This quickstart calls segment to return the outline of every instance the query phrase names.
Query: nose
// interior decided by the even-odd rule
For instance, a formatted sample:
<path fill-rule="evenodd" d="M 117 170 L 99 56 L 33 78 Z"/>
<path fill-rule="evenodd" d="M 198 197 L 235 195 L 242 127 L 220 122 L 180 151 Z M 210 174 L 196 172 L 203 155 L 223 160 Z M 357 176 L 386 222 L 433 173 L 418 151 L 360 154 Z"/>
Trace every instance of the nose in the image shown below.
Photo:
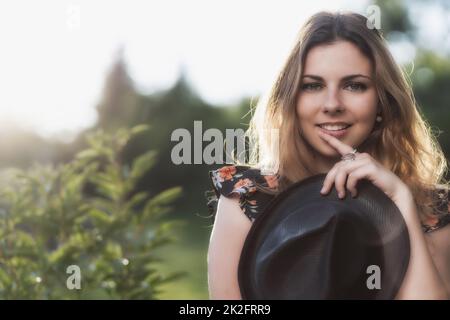
<path fill-rule="evenodd" d="M 326 113 L 330 113 L 332 114 L 341 112 L 345 111 L 339 97 L 338 92 L 338 90 L 333 88 L 329 88 L 327 91 L 325 100 L 323 104 L 323 111 Z"/>

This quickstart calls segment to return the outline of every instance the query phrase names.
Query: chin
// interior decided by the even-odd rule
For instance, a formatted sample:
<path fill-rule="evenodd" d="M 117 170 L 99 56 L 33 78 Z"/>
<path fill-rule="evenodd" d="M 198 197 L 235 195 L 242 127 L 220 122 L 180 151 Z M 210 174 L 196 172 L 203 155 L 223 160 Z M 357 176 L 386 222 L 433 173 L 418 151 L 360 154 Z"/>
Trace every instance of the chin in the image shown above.
<path fill-rule="evenodd" d="M 328 145 L 327 146 L 325 141 L 316 141 L 312 144 L 310 144 L 311 148 L 314 149 L 315 153 L 323 157 L 334 158 L 338 157 L 340 156 L 339 152 L 332 147 Z"/>
<path fill-rule="evenodd" d="M 340 155 L 338 151 L 331 147 L 327 148 L 326 146 L 325 148 L 317 149 L 319 150 L 318 152 L 323 156 L 331 158 L 336 158 L 340 157 Z"/>

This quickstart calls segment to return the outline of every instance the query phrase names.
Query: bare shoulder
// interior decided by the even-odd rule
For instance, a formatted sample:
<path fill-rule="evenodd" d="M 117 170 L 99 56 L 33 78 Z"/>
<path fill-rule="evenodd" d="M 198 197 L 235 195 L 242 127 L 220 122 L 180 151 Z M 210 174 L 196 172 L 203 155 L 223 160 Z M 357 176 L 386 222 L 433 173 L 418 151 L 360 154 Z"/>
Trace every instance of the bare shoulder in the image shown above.
<path fill-rule="evenodd" d="M 447 290 L 450 296 L 450 224 L 449 224 L 432 232 L 426 234 L 426 239 L 428 247 L 433 259 L 435 265 L 439 273 L 441 278 L 444 282 L 446 286 Z"/>
<path fill-rule="evenodd" d="M 447 224 L 446 226 L 425 234 L 426 238 L 430 251 L 432 255 L 437 254 L 445 255 L 450 258 L 450 224 Z"/>
<path fill-rule="evenodd" d="M 216 215 L 213 228 L 211 234 L 211 240 L 219 243 L 223 246 L 227 246 L 229 249 L 240 250 L 247 235 L 252 225 L 252 223 L 244 213 L 239 204 L 239 197 L 228 197 L 220 196 L 219 198 Z"/>
<path fill-rule="evenodd" d="M 232 226 L 237 227 L 240 229 L 249 229 L 252 224 L 251 222 L 240 207 L 239 202 L 239 198 L 236 194 L 235 196 L 229 197 L 220 196 L 218 202 L 216 216 L 215 221 L 215 225 L 224 226 Z"/>

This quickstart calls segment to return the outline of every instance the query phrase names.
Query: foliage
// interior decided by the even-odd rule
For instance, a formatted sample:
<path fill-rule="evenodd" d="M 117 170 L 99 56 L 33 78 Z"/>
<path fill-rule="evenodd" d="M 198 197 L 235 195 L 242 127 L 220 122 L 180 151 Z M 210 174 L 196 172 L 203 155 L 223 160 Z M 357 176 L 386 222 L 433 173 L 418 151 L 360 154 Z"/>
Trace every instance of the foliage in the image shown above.
<path fill-rule="evenodd" d="M 122 163 L 121 153 L 131 139 L 147 130 L 147 126 L 138 126 L 131 129 L 120 129 L 113 135 L 98 130 L 88 137 L 89 148 L 79 153 L 73 161 L 56 167 L 34 167 L 26 171 L 15 171 L 3 176 L 0 194 L 0 299 L 71 299 L 75 298 L 92 299 L 102 298 L 121 299 L 153 299 L 159 293 L 161 285 L 178 279 L 184 275 L 181 271 L 163 275 L 153 266 L 161 261 L 155 254 L 155 250 L 174 241 L 173 229 L 183 221 L 161 219 L 171 208 L 171 203 L 181 194 L 181 189 L 176 187 L 165 190 L 151 197 L 147 191 L 134 192 L 135 186 L 143 175 L 151 169 L 156 157 L 155 151 L 149 151 L 139 156 L 129 165 Z M 69 265 L 79 266 L 81 273 L 81 289 L 67 289 L 67 280 L 70 275 L 66 272 Z"/>

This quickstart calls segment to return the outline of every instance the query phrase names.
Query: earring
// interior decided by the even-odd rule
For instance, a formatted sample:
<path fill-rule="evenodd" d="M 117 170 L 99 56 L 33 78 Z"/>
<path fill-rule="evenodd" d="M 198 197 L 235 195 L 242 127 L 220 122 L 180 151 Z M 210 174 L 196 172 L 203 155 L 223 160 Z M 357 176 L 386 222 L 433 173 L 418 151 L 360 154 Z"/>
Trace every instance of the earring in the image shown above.
<path fill-rule="evenodd" d="M 376 121 L 379 122 L 383 121 L 382 120 L 382 118 L 380 115 L 376 117 Z"/>

